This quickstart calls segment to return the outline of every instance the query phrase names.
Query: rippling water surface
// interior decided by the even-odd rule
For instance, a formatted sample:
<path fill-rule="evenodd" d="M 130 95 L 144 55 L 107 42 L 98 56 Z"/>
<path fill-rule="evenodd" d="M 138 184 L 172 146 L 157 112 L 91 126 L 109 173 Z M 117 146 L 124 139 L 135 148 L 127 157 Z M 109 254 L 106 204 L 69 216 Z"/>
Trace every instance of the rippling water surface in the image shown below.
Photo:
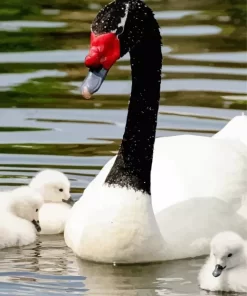
<path fill-rule="evenodd" d="M 93 101 L 82 101 L 77 88 L 87 72 L 83 64 L 88 47 L 90 23 L 97 12 L 106 0 L 97 2 L 57 0 L 9 0 L 1 2 L 0 13 L 0 190 L 28 183 L 31 177 L 40 169 L 49 167 L 59 169 L 66 173 L 71 180 L 73 197 L 79 198 L 84 189 L 110 157 L 116 153 L 123 133 L 126 117 L 126 111 L 131 84 L 130 78 L 129 55 L 121 59 L 111 70 L 105 82 Z M 161 91 L 161 100 L 157 136 L 168 136 L 188 133 L 211 136 L 225 125 L 230 118 L 246 110 L 247 91 L 246 80 L 247 69 L 246 40 L 246 8 L 244 2 L 239 0 L 163 1 L 148 1 L 155 12 L 160 25 L 163 38 L 163 61 Z M 117 266 L 101 265 L 78 261 L 64 243 L 63 236 L 41 236 L 35 244 L 18 249 L 8 249 L 0 251 L 0 295 L 121 295 L 125 296 L 178 295 L 207 295 L 197 287 L 197 273 L 205 258 L 175 261 L 159 264 L 128 266 Z"/>

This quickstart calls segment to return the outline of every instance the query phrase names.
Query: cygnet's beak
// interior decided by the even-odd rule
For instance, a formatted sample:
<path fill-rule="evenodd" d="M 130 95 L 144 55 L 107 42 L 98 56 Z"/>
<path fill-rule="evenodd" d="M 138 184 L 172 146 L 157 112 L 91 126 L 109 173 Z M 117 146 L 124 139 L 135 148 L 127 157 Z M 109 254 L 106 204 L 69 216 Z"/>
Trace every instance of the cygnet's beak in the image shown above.
<path fill-rule="evenodd" d="M 107 75 L 108 71 L 102 67 L 103 68 L 95 69 L 90 69 L 88 74 L 86 78 L 84 80 L 81 86 L 81 92 L 84 98 L 86 99 L 90 99 L 93 93 L 97 92 L 98 91 Z"/>
<path fill-rule="evenodd" d="M 73 206 L 75 202 L 70 196 L 70 198 L 66 200 L 67 199 L 62 199 L 62 202 L 66 203 L 72 206 Z"/>
<path fill-rule="evenodd" d="M 212 274 L 213 274 L 214 277 L 216 277 L 220 276 L 222 272 L 222 271 L 226 268 L 220 265 L 218 263 L 215 267 L 215 268 Z"/>
<path fill-rule="evenodd" d="M 40 226 L 39 221 L 35 220 L 32 220 L 32 222 L 34 225 L 38 233 L 39 232 L 41 231 L 41 227 Z"/>

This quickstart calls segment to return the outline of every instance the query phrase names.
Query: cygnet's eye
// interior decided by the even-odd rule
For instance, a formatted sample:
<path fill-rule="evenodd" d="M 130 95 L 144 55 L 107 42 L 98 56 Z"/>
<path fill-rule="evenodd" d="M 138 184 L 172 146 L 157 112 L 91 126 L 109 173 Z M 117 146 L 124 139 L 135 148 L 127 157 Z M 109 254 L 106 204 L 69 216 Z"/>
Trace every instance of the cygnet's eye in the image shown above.
<path fill-rule="evenodd" d="M 36 209 L 36 212 L 38 212 L 38 209 Z"/>
<path fill-rule="evenodd" d="M 232 253 L 230 253 L 229 252 L 228 257 L 232 257 Z"/>
<path fill-rule="evenodd" d="M 61 188 L 58 190 L 61 192 L 63 192 L 63 189 Z"/>

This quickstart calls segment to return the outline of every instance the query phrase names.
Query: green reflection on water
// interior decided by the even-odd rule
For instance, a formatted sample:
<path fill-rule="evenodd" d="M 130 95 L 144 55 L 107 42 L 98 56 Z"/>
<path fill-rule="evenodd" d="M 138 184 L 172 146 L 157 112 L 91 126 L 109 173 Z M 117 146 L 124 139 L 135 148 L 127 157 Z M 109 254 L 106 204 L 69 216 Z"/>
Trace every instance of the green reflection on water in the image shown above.
<path fill-rule="evenodd" d="M 120 140 L 111 140 L 112 142 L 108 144 L 64 144 L 60 145 L 56 144 L 31 144 L 27 143 L 18 145 L 19 144 L 0 144 L 0 154 L 26 154 L 31 155 L 29 154 L 49 155 L 82 156 L 108 156 L 110 151 L 117 151 L 120 144 Z M 113 156 L 116 153 L 112 153 Z"/>
<path fill-rule="evenodd" d="M 0 132 L 20 132 L 37 131 L 47 131 L 51 129 L 41 128 L 24 127 L 10 127 L 4 126 L 6 127 L 0 127 Z"/>
<path fill-rule="evenodd" d="M 81 1 L 53 0 L 2 0 L 0 11 L 0 17 L 2 21 L 12 20 L 64 22 L 67 26 L 58 28 L 21 28 L 15 31 L 0 30 L 0 52 L 44 51 L 58 49 L 82 49 L 88 47 L 89 40 L 90 24 L 96 13 L 109 0 L 103 0 L 92 3 L 88 0 Z M 208 25 L 220 27 L 222 32 L 216 35 L 186 36 L 163 36 L 163 44 L 171 48 L 173 54 L 180 53 L 229 52 L 244 51 L 246 47 L 246 27 L 247 13 L 246 5 L 240 0 L 228 0 L 224 1 L 218 0 L 188 1 L 184 3 L 178 0 L 173 1 L 172 6 L 169 0 L 164 1 L 148 1 L 149 5 L 156 11 L 183 10 L 198 10 L 198 13 L 174 19 L 163 17 L 159 21 L 161 27 L 173 27 L 194 26 L 196 31 L 196 26 Z M 42 69 L 56 69 L 67 73 L 67 77 L 55 77 L 35 79 L 1 91 L 0 107 L 8 107 L 71 108 L 113 108 L 126 108 L 128 96 L 111 96 L 107 95 L 97 96 L 95 101 L 88 102 L 81 100 L 79 92 L 75 94 L 71 92 L 74 88 L 65 83 L 71 81 L 82 81 L 88 71 L 83 65 L 83 57 L 81 63 L 67 63 L 62 61 L 58 63 L 32 63 L 0 64 L 0 73 L 23 73 L 36 71 Z M 234 108 L 245 109 L 245 102 L 241 101 L 227 102 L 227 106 L 221 96 L 223 93 L 207 92 L 174 91 L 169 93 L 162 94 L 161 105 L 206 106 L 220 108 Z M 164 57 L 164 65 L 198 65 L 224 67 L 244 67 L 243 63 L 212 62 L 177 60 L 168 55 Z M 226 74 L 214 74 L 168 73 L 165 78 L 176 78 L 185 79 L 202 78 L 240 80 L 244 78 L 237 75 L 230 77 Z M 130 72 L 122 71 L 113 66 L 109 74 L 107 80 L 130 80 Z M 128 62 L 121 62 L 121 64 L 128 64 Z"/>

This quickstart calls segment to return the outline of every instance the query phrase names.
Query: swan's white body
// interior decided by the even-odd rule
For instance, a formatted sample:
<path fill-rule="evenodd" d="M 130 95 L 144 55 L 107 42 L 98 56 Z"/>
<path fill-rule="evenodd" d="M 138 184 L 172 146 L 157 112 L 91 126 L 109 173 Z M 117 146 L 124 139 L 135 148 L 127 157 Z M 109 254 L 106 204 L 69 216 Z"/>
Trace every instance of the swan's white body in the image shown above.
<path fill-rule="evenodd" d="M 170 206 L 193 197 L 216 197 L 225 201 L 235 204 L 236 209 L 240 207 L 242 196 L 247 194 L 247 116 L 237 116 L 230 121 L 222 130 L 211 138 L 199 136 L 187 135 L 157 138 L 155 142 L 152 168 L 151 175 L 151 185 L 152 203 L 155 214 Z M 104 183 L 105 179 L 114 163 L 116 157 L 113 157 L 103 168 L 93 181 L 88 185 L 87 190 L 93 195 L 97 188 Z"/>
<path fill-rule="evenodd" d="M 228 127 L 225 127 L 223 138 L 220 132 L 211 138 L 194 136 L 181 136 L 156 139 L 151 177 L 152 208 L 150 197 L 126 188 L 108 187 L 103 184 L 114 162 L 115 157 L 109 161 L 85 190 L 83 196 L 73 208 L 65 229 L 65 240 L 68 245 L 79 257 L 90 260 L 105 262 L 128 262 L 128 263 L 177 259 L 204 255 L 209 252 L 209 243 L 213 236 L 219 232 L 226 230 L 236 231 L 247 239 L 247 220 L 236 213 L 240 206 L 242 196 L 247 192 L 247 147 L 244 141 L 246 136 L 241 134 L 238 139 L 232 139 L 226 132 Z M 228 125 L 231 129 L 235 127 L 236 131 L 244 125 L 247 132 L 247 120 L 245 116 L 240 116 L 233 119 Z M 122 243 L 121 238 L 127 243 Z"/>
<path fill-rule="evenodd" d="M 157 261 L 165 253 L 164 244 L 152 209 L 150 196 L 139 192 L 136 192 L 132 189 L 113 188 L 106 186 L 100 186 L 93 196 L 85 191 L 83 196 L 73 207 L 65 227 L 65 240 L 67 244 L 79 257 L 94 261 L 113 262 L 137 262 L 150 261 Z"/>
<path fill-rule="evenodd" d="M 44 199 L 44 203 L 39 213 L 39 217 L 41 229 L 41 234 L 56 234 L 63 233 L 65 223 L 71 209 L 71 205 L 65 203 L 61 200 L 68 200 L 70 197 L 70 183 L 67 177 L 61 172 L 54 170 L 44 170 L 38 173 L 30 182 L 29 186 L 39 191 Z M 58 191 L 62 189 L 62 192 Z"/>
<path fill-rule="evenodd" d="M 152 207 L 150 197 L 126 188 L 111 188 L 104 185 L 105 179 L 113 164 L 115 157 L 109 161 L 85 190 L 83 196 L 73 207 L 65 229 L 65 240 L 67 244 L 79 257 L 94 261 L 109 262 L 120 261 L 129 263 L 151 261 L 167 260 L 199 256 L 208 253 L 210 240 L 216 233 L 226 230 L 239 231 L 245 238 L 247 234 L 247 220 L 236 214 L 236 210 L 240 205 L 241 197 L 247 190 L 247 148 L 240 135 L 240 139 L 229 139 L 225 133 L 225 138 L 221 138 L 219 133 L 212 138 L 193 136 L 181 136 L 157 139 L 155 143 L 153 166 L 151 174 Z M 235 125 L 236 130 L 239 128 L 238 124 L 246 124 L 247 132 L 247 120 L 244 115 L 233 119 L 228 125 L 230 127 Z"/>
<path fill-rule="evenodd" d="M 38 211 L 43 204 L 43 200 L 40 194 L 34 190 L 27 186 L 23 186 L 16 189 L 12 191 L 4 192 L 0 192 L 0 249 L 8 247 L 24 246 L 33 243 L 36 239 L 37 232 L 34 226 L 31 221 L 34 219 L 38 221 Z"/>
<path fill-rule="evenodd" d="M 219 233 L 212 241 L 213 245 L 211 248 L 211 253 L 205 264 L 202 268 L 199 274 L 198 278 L 200 287 L 205 290 L 213 291 L 236 292 L 247 292 L 247 283 L 246 279 L 247 273 L 247 247 L 246 242 L 239 237 L 235 234 L 230 232 L 226 232 L 224 233 Z M 212 275 L 216 264 L 220 264 L 219 263 L 223 264 L 225 268 L 222 272 L 220 276 L 216 277 Z M 212 251 L 212 247 L 216 250 L 214 255 Z M 227 257 L 230 252 L 233 255 L 229 258 Z M 217 238 L 217 242 L 213 241 Z"/>
<path fill-rule="evenodd" d="M 237 231 L 247 238 L 247 221 L 235 213 L 230 204 L 215 198 L 195 198 L 179 203 L 168 208 L 155 215 L 152 208 L 150 196 L 134 190 L 125 188 L 110 187 L 103 185 L 94 190 L 94 195 L 86 189 L 83 196 L 73 207 L 65 227 L 65 240 L 68 246 L 80 257 L 87 260 L 110 263 L 123 263 L 152 262 L 199 256 L 208 253 L 210 240 L 217 232 L 228 230 Z"/>
<path fill-rule="evenodd" d="M 244 218 L 247 219 L 247 194 L 243 196 L 242 199 L 241 207 L 238 209 L 237 213 Z"/>

